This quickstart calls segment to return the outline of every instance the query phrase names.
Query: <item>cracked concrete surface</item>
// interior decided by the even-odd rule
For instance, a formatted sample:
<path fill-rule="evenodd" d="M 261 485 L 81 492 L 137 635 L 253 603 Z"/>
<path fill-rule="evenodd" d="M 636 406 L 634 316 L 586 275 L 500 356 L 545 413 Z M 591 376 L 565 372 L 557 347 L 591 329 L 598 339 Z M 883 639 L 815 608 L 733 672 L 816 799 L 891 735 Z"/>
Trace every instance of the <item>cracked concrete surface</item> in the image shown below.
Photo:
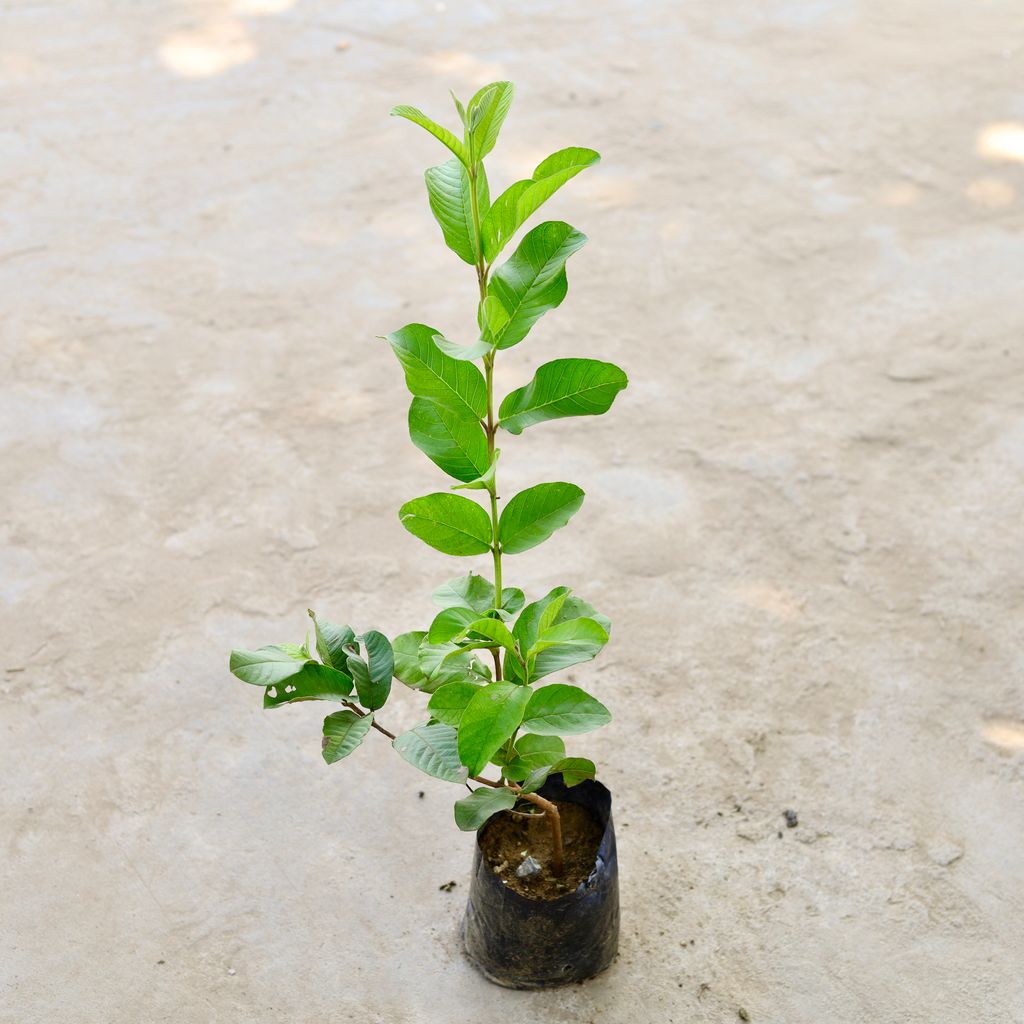
<path fill-rule="evenodd" d="M 1 600 L 3 610 L 0 1021 L 16 1023 L 543 1021 L 555 1024 L 751 1021 L 943 1024 L 1024 1020 L 1022 850 L 1024 823 L 1024 552 L 1024 309 L 1024 32 L 1018 4 L 909 0 L 536 4 L 250 0 L 12 3 L 4 7 L 0 270 L 3 293 Z M 520 87 L 490 174 L 500 188 L 562 144 L 595 145 L 605 158 L 548 206 L 592 238 L 570 267 L 570 297 L 499 365 L 499 391 L 519 385 L 543 358 L 585 354 L 621 362 L 633 380 L 609 417 L 543 425 L 504 445 L 503 490 L 569 478 L 589 492 L 583 511 L 548 547 L 509 560 L 509 580 L 535 595 L 566 582 L 616 622 L 604 658 L 575 674 L 613 708 L 614 726 L 579 743 L 615 791 L 625 911 L 621 958 L 605 977 L 561 992 L 525 994 L 492 989 L 463 963 L 455 941 L 472 843 L 451 824 L 452 787 L 420 777 L 373 737 L 353 759 L 328 769 L 319 758 L 320 705 L 261 712 L 257 693 L 226 674 L 228 648 L 302 637 L 306 608 L 394 633 L 426 622 L 431 588 L 458 568 L 402 532 L 394 512 L 404 499 L 437 488 L 439 474 L 407 441 L 401 374 L 375 336 L 416 318 L 469 340 L 472 274 L 442 247 L 419 177 L 444 152 L 387 109 L 404 100 L 441 115 L 448 97 L 500 76 Z M 386 712 L 395 727 L 418 721 L 420 699 L 403 692 Z"/>

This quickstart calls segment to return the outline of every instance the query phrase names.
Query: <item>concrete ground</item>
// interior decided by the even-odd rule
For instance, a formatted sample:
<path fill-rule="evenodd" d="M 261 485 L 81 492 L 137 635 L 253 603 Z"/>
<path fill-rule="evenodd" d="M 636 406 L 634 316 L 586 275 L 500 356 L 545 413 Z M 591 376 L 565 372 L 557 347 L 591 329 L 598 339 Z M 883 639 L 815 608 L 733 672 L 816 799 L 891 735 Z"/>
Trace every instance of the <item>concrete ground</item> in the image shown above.
<path fill-rule="evenodd" d="M 547 1024 L 729 1022 L 930 1024 L 1024 1021 L 1024 626 L 1024 307 L 1024 25 L 1017 0 L 718 0 L 706 3 L 218 1 L 9 0 L 3 10 L 0 241 L 4 351 L 0 398 L 3 463 L 0 1018 L 5 1024 L 537 1021 Z M 386 114 L 399 101 L 451 119 L 448 96 L 502 76 L 519 87 L 490 175 L 500 188 L 564 144 L 594 145 L 605 157 L 547 207 L 592 238 L 570 266 L 570 297 L 498 364 L 501 394 L 548 357 L 583 354 L 622 362 L 633 381 L 609 417 L 544 425 L 504 444 L 503 490 L 568 478 L 589 491 L 582 513 L 546 547 L 508 560 L 508 579 L 535 596 L 566 582 L 615 620 L 604 658 L 574 674 L 614 710 L 613 726 L 580 742 L 615 792 L 625 917 L 620 961 L 593 983 L 547 994 L 491 988 L 462 961 L 455 938 L 473 841 L 451 823 L 454 787 L 418 776 L 376 735 L 348 762 L 328 768 L 318 753 L 323 704 L 261 712 L 257 692 L 227 675 L 228 648 L 303 637 L 307 609 L 393 634 L 428 622 L 432 587 L 469 566 L 425 548 L 399 527 L 397 506 L 442 484 L 438 472 L 407 442 L 402 377 L 378 335 L 418 319 L 470 340 L 474 280 L 444 247 L 423 196 L 421 170 L 446 155 L 428 136 Z M 392 728 L 421 720 L 421 698 L 403 691 L 385 713 Z"/>

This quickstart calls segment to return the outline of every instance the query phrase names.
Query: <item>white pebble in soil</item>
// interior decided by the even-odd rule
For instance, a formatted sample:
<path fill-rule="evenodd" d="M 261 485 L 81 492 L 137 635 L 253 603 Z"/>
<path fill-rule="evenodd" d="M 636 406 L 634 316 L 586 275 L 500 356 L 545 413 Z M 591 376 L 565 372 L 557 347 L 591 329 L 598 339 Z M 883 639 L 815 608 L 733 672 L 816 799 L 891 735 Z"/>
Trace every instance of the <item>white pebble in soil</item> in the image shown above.
<path fill-rule="evenodd" d="M 527 856 L 522 862 L 516 870 L 517 877 L 522 878 L 531 877 L 541 871 L 542 867 L 540 863 L 531 856 Z"/>

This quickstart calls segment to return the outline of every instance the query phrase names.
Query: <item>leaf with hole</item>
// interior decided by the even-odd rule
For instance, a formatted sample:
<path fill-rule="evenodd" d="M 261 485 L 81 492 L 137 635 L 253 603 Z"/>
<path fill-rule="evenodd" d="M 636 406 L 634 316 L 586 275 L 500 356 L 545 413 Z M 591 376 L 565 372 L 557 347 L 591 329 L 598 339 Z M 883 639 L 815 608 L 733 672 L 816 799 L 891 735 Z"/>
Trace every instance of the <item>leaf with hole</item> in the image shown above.
<path fill-rule="evenodd" d="M 509 502 L 501 514 L 499 522 L 499 538 L 503 554 L 521 553 L 543 542 L 554 532 L 565 525 L 582 504 L 584 497 L 584 491 L 573 483 L 557 482 L 536 485 L 518 493 Z"/>
<path fill-rule="evenodd" d="M 514 434 L 520 434 L 525 428 L 544 421 L 567 417 L 599 415 L 607 411 L 616 396 L 628 383 L 625 373 L 613 364 L 591 359 L 568 358 L 551 361 L 539 367 L 532 381 L 527 385 L 512 392 L 502 401 L 499 412 L 499 426 Z"/>
<path fill-rule="evenodd" d="M 301 666 L 300 672 L 267 688 L 264 695 L 263 708 L 268 709 L 307 700 L 325 700 L 342 701 L 352 693 L 353 680 L 347 673 L 311 661 Z"/>
<path fill-rule="evenodd" d="M 349 709 L 332 713 L 325 718 L 323 725 L 322 755 L 327 764 L 332 764 L 351 754 L 361 743 L 372 726 L 373 717 L 371 713 L 361 717 Z"/>

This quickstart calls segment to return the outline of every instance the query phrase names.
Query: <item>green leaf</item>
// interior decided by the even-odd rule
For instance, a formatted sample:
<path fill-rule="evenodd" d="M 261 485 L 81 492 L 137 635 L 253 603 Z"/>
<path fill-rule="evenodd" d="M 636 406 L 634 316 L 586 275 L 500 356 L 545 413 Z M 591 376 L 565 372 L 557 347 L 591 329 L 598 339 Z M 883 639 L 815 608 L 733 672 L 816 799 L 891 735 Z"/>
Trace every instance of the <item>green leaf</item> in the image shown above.
<path fill-rule="evenodd" d="M 409 432 L 414 445 L 430 458 L 441 470 L 460 481 L 473 481 L 489 470 L 490 460 L 486 437 L 479 420 L 466 416 L 459 412 L 422 397 L 414 397 L 410 405 L 408 419 Z"/>
<path fill-rule="evenodd" d="M 565 743 L 559 736 L 541 736 L 527 733 L 517 737 L 515 743 L 515 755 L 504 768 L 503 775 L 513 781 L 522 781 L 536 768 L 552 765 L 565 756 Z"/>
<path fill-rule="evenodd" d="M 584 600 L 574 595 L 566 597 L 557 616 L 552 620 L 551 625 L 560 622 L 583 617 L 590 618 L 596 621 L 610 637 L 611 627 L 611 620 L 606 616 L 597 612 L 594 607 Z"/>
<path fill-rule="evenodd" d="M 361 638 L 367 657 L 372 682 L 377 686 L 390 685 L 394 672 L 393 648 L 386 636 L 376 630 L 370 630 L 363 634 Z"/>
<path fill-rule="evenodd" d="M 549 614 L 545 619 L 545 614 L 553 605 L 559 613 L 572 592 L 568 587 L 555 587 L 543 598 L 526 606 L 520 614 L 513 627 L 513 634 L 519 643 L 520 651 L 527 652 L 535 644 L 540 630 L 542 619 L 549 625 L 555 620 Z M 524 681 L 523 665 L 516 659 L 505 657 L 505 674 L 511 681 Z"/>
<path fill-rule="evenodd" d="M 544 608 L 536 624 L 536 632 L 538 636 L 558 621 L 563 607 L 569 596 L 569 588 L 563 588 L 564 592 L 555 596 Z M 530 649 L 536 644 L 535 640 Z"/>
<path fill-rule="evenodd" d="M 464 632 L 467 627 L 479 618 L 479 613 L 472 609 L 461 607 L 453 607 L 442 610 L 434 619 L 427 634 L 429 644 L 441 644 L 451 641 Z"/>
<path fill-rule="evenodd" d="M 513 633 L 520 642 L 521 649 L 527 651 L 533 646 L 539 634 L 540 624 L 547 610 L 552 604 L 556 604 L 559 609 L 571 593 L 571 589 L 563 586 L 554 588 L 544 597 L 526 606 L 520 614 L 513 628 Z"/>
<path fill-rule="evenodd" d="M 499 535 L 502 552 L 510 554 L 523 552 L 543 542 L 554 532 L 565 525 L 582 504 L 585 493 L 578 486 L 563 482 L 539 484 L 518 493 L 511 499 L 502 512 L 499 522 Z"/>
<path fill-rule="evenodd" d="M 480 242 L 476 235 L 473 222 L 469 173 L 460 159 L 453 159 L 445 163 L 427 170 L 425 176 L 430 206 L 435 218 L 442 230 L 447 246 L 466 263 L 476 264 L 480 249 Z M 490 205 L 487 180 L 484 168 L 480 166 L 477 175 L 476 185 L 479 216 L 483 220 Z"/>
<path fill-rule="evenodd" d="M 531 770 L 521 785 L 521 791 L 525 794 L 534 792 L 543 786 L 552 770 L 552 765 L 542 765 Z"/>
<path fill-rule="evenodd" d="M 377 710 L 385 704 L 389 695 L 394 671 L 393 649 L 385 636 L 376 630 L 371 630 L 361 636 L 367 657 L 367 662 L 354 655 L 348 656 L 347 667 L 353 678 L 360 703 L 369 710 Z"/>
<path fill-rule="evenodd" d="M 446 554 L 467 556 L 486 553 L 491 549 L 492 527 L 490 518 L 482 507 L 464 496 L 438 492 L 414 499 L 404 504 L 399 511 L 400 520 L 406 529 L 432 547 Z"/>
<path fill-rule="evenodd" d="M 562 759 L 554 764 L 551 769 L 551 773 L 561 773 L 566 786 L 572 787 L 586 780 L 596 778 L 596 767 L 593 761 L 585 758 L 572 757 Z"/>
<path fill-rule="evenodd" d="M 474 348 L 483 347 L 485 351 L 490 351 L 496 344 L 496 340 L 509 323 L 510 317 L 501 300 L 491 293 L 484 297 L 479 306 L 478 315 L 478 321 L 482 336 L 480 340 Z"/>
<path fill-rule="evenodd" d="M 478 645 L 470 644 L 460 645 L 452 643 L 430 644 L 425 640 L 421 645 L 419 651 L 419 665 L 427 680 L 426 684 L 420 687 L 423 692 L 432 693 L 444 684 L 454 681 L 473 681 L 481 683 L 489 683 L 489 676 L 485 667 L 475 661 L 475 651 Z M 485 646 L 483 641 L 479 646 Z"/>
<path fill-rule="evenodd" d="M 445 145 L 464 165 L 468 165 L 469 158 L 465 145 L 452 132 L 430 119 L 418 109 L 408 105 L 397 105 L 390 112 L 392 116 L 399 116 L 405 118 L 422 127 Z"/>
<path fill-rule="evenodd" d="M 275 645 L 280 651 L 286 654 L 291 658 L 300 662 L 305 662 L 311 660 L 311 654 L 309 650 L 308 643 L 309 638 L 307 632 L 306 641 L 302 645 L 286 642 Z"/>
<path fill-rule="evenodd" d="M 350 710 L 342 710 L 326 716 L 323 725 L 322 755 L 327 764 L 332 764 L 351 754 L 360 744 L 372 726 L 373 714 L 360 716 Z"/>
<path fill-rule="evenodd" d="M 460 784 L 466 782 L 468 772 L 458 759 L 456 732 L 450 725 L 428 723 L 416 727 L 398 736 L 393 742 L 394 749 L 408 762 L 426 774 L 451 782 Z"/>
<path fill-rule="evenodd" d="M 529 688 L 505 682 L 494 682 L 478 690 L 465 709 L 459 728 L 458 745 L 460 759 L 467 767 L 471 775 L 477 775 L 497 750 L 518 728 L 527 705 L 531 698 Z"/>
<path fill-rule="evenodd" d="M 419 659 L 419 646 L 427 634 L 422 631 L 414 631 L 401 634 L 395 638 L 392 644 L 394 663 L 394 676 L 407 686 L 413 689 L 421 689 L 427 682 L 427 678 L 420 668 Z"/>
<path fill-rule="evenodd" d="M 476 573 L 470 573 L 448 581 L 433 592 L 432 598 L 434 602 L 444 608 L 453 607 L 468 607 L 483 615 L 493 608 L 495 595 L 493 583 Z M 503 588 L 501 605 L 506 612 L 514 613 L 522 607 L 525 599 L 522 590 L 515 588 Z"/>
<path fill-rule="evenodd" d="M 453 90 L 449 90 L 452 99 L 464 128 L 467 132 L 469 127 L 467 115 L 463 105 L 459 99 L 455 94 Z"/>
<path fill-rule="evenodd" d="M 300 671 L 286 680 L 268 687 L 264 694 L 263 707 L 269 709 L 296 702 L 310 700 L 327 700 L 342 701 L 352 693 L 353 681 L 348 674 L 330 667 L 311 661 L 300 667 Z"/>
<path fill-rule="evenodd" d="M 589 618 L 576 618 L 542 629 L 536 642 L 528 652 L 529 679 L 533 680 L 594 658 L 608 641 L 608 633 L 598 622 Z"/>
<path fill-rule="evenodd" d="M 493 343 L 488 339 L 481 339 L 471 345 L 462 345 L 451 341 L 438 333 L 433 339 L 438 348 L 445 354 L 458 361 L 469 361 L 478 359 L 492 351 Z"/>
<path fill-rule="evenodd" d="M 517 756 L 532 760 L 536 763 L 545 763 L 552 764 L 564 756 L 565 752 L 564 742 L 559 736 L 531 734 L 528 733 L 517 738 L 515 745 Z"/>
<path fill-rule="evenodd" d="M 460 639 L 465 638 L 470 634 L 481 635 L 499 644 L 515 654 L 516 650 L 514 637 L 506 625 L 498 619 L 492 618 L 479 618 L 472 622 L 461 632 Z"/>
<path fill-rule="evenodd" d="M 473 140 L 473 155 L 478 162 L 493 149 L 502 125 L 513 99 L 514 89 L 512 82 L 500 81 L 483 87 L 476 93 L 467 106 L 467 114 Z"/>
<path fill-rule="evenodd" d="M 445 724 L 457 728 L 460 724 L 465 710 L 471 700 L 480 690 L 480 686 L 471 682 L 457 681 L 442 685 L 431 697 L 427 707 L 432 717 Z"/>
<path fill-rule="evenodd" d="M 433 602 L 443 608 L 456 607 L 469 607 L 482 614 L 492 607 L 494 599 L 494 587 L 492 583 L 480 575 L 472 572 L 447 581 L 432 593 Z"/>
<path fill-rule="evenodd" d="M 591 359 L 566 358 L 548 362 L 539 367 L 531 383 L 508 394 L 502 402 L 499 410 L 500 426 L 514 434 L 520 434 L 524 428 L 544 421 L 573 416 L 600 415 L 607 411 L 616 396 L 628 383 L 625 373 L 613 364 Z"/>
<path fill-rule="evenodd" d="M 280 645 L 269 645 L 253 651 L 241 649 L 232 650 L 229 663 L 229 669 L 235 676 L 243 681 L 254 685 L 269 686 L 286 680 L 299 673 L 308 662 L 296 657 Z M 296 650 L 295 645 L 290 646 Z"/>
<path fill-rule="evenodd" d="M 497 462 L 501 454 L 500 449 L 494 449 L 493 458 L 488 468 L 478 477 L 472 480 L 459 484 L 451 485 L 450 490 L 472 489 L 492 489 L 494 485 Z"/>
<path fill-rule="evenodd" d="M 494 788 L 481 786 L 468 796 L 456 802 L 454 809 L 456 824 L 461 831 L 476 831 L 492 816 L 500 811 L 510 809 L 515 805 L 517 797 L 509 787 Z"/>
<path fill-rule="evenodd" d="M 505 349 L 518 344 L 542 315 L 562 302 L 567 292 L 565 261 L 587 241 L 585 235 L 563 222 L 544 222 L 525 236 L 513 255 L 491 276 L 487 292 L 498 299 L 509 317 L 508 323 L 493 336 L 498 348 Z"/>
<path fill-rule="evenodd" d="M 344 650 L 345 646 L 353 643 L 355 639 L 354 631 L 347 625 L 338 625 L 326 620 L 319 619 L 313 610 L 308 609 L 308 614 L 313 621 L 315 630 L 316 648 L 321 661 L 326 665 L 340 670 L 346 667 L 348 652 Z"/>
<path fill-rule="evenodd" d="M 469 419 L 482 420 L 486 414 L 487 401 L 484 377 L 473 363 L 453 359 L 440 350 L 433 339 L 439 332 L 429 326 L 413 323 L 406 326 L 386 337 L 404 370 L 408 389 L 413 395 L 431 400 Z"/>
<path fill-rule="evenodd" d="M 516 182 L 495 200 L 482 224 L 485 259 L 491 264 L 522 224 L 552 195 L 565 183 L 584 169 L 597 163 L 600 158 L 596 151 L 579 147 L 571 147 L 559 151 L 546 158 L 535 170 L 531 178 Z"/>
<path fill-rule="evenodd" d="M 611 717 L 604 705 L 578 687 L 565 684 L 551 684 L 535 690 L 524 713 L 521 728 L 526 732 L 547 735 L 573 734 L 587 732 L 607 724 Z"/>

